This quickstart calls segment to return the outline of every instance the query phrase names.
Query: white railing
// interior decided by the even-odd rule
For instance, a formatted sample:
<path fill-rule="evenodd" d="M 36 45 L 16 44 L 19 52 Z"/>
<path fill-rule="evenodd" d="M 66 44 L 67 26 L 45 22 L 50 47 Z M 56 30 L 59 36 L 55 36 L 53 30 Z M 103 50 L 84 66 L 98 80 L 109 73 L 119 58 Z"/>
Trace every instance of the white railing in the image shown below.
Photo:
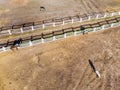
<path fill-rule="evenodd" d="M 81 34 L 82 35 L 83 34 L 82 31 L 73 31 L 75 32 L 70 31 L 72 32 L 62 34 L 60 35 L 54 36 L 50 38 L 44 39 L 43 38 L 36 40 L 31 41 L 24 43 L 23 42 L 20 46 L 20 48 L 22 48 L 30 46 L 37 44 L 49 42 L 57 40 L 64 38 L 66 38 L 72 36 L 80 35 Z M 85 32 L 89 33 L 90 32 L 94 32 L 107 29 L 109 28 L 116 27 L 120 26 L 120 22 L 117 22 L 115 23 L 104 25 L 100 27 L 90 28 L 85 30 Z M 10 50 L 10 47 L 2 47 L 1 49 L 0 47 L 0 52 L 4 52 Z"/>
<path fill-rule="evenodd" d="M 120 11 L 118 12 L 104 13 L 102 14 L 100 13 L 92 15 L 87 15 L 87 17 L 78 17 L 80 18 L 76 17 L 73 17 L 67 20 L 64 20 L 64 17 L 61 22 L 57 22 L 53 21 L 44 23 L 43 24 L 28 26 L 30 27 L 22 27 L 18 29 L 10 29 L 6 31 L 7 30 L 0 31 L 0 35 L 2 36 L 3 35 L 10 35 L 18 33 L 22 33 L 30 31 L 32 31 L 40 29 L 44 29 L 48 27 L 54 27 L 62 25 L 67 25 L 65 24 L 80 22 L 80 23 L 85 21 L 89 21 L 93 19 L 99 19 L 108 17 L 112 17 L 118 15 L 120 15 Z"/>

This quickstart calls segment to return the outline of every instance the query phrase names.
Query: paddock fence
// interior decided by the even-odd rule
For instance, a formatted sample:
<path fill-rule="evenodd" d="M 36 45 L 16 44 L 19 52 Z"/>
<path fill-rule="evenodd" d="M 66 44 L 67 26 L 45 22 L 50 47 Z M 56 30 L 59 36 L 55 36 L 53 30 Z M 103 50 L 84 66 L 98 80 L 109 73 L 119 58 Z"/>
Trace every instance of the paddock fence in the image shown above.
<path fill-rule="evenodd" d="M 120 26 L 120 17 L 116 17 L 118 18 L 108 19 L 104 20 L 99 22 L 90 24 L 86 24 L 82 25 L 83 28 L 84 26 L 85 30 L 81 30 L 81 26 L 66 28 L 61 30 L 52 31 L 46 32 L 44 32 L 40 34 L 32 36 L 21 37 L 22 39 L 22 43 L 20 44 L 20 48 L 31 46 L 35 44 L 49 42 L 61 39 L 62 38 L 66 38 L 70 36 L 82 35 L 84 33 L 94 32 L 107 29 L 112 27 L 116 27 Z M 8 41 L 0 42 L 0 52 L 6 51 L 11 49 L 9 48 L 13 45 L 14 41 L 15 40 L 6 40 Z"/>
<path fill-rule="evenodd" d="M 94 19 L 99 19 L 103 18 L 116 16 L 120 15 L 120 10 L 119 12 L 115 11 L 117 12 L 112 12 L 100 13 L 86 14 L 82 15 L 78 15 L 66 17 L 60 18 L 56 18 L 40 21 L 34 22 L 30 22 L 18 25 L 7 26 L 3 27 L 0 28 L 0 36 L 11 35 L 21 33 L 32 31 L 34 31 L 40 29 L 44 29 L 50 27 L 54 27 L 64 25 L 71 23 L 81 22 L 88 21 Z"/>

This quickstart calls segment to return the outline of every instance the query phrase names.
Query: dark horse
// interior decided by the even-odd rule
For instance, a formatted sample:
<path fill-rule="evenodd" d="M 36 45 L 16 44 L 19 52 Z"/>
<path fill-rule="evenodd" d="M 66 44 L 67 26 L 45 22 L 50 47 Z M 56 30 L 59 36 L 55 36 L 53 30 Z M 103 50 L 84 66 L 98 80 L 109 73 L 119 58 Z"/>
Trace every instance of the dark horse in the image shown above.
<path fill-rule="evenodd" d="M 46 8 L 44 6 L 40 6 L 40 11 L 46 11 Z"/>
<path fill-rule="evenodd" d="M 15 40 L 14 39 L 13 44 L 10 48 L 12 50 L 18 50 L 18 47 L 19 49 L 21 42 L 22 44 L 22 38 L 17 39 L 19 40 Z"/>

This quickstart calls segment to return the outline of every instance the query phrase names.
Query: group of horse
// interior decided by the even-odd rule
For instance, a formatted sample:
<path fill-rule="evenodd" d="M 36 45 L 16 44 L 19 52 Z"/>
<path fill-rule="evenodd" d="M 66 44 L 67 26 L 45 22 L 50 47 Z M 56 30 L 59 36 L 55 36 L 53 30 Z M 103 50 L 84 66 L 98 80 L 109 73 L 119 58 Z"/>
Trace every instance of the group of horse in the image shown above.
<path fill-rule="evenodd" d="M 12 45 L 10 47 L 11 50 L 18 50 L 18 47 L 19 49 L 21 42 L 22 44 L 22 38 L 20 38 L 18 39 L 13 41 Z M 9 39 L 6 44 L 6 47 L 9 46 Z"/>

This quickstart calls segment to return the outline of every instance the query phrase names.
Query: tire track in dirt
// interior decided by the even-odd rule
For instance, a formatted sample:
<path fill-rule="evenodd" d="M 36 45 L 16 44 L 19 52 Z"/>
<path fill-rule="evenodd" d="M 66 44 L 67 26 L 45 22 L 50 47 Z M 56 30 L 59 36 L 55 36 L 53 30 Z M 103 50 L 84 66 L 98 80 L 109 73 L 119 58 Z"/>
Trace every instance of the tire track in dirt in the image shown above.
<path fill-rule="evenodd" d="M 102 8 L 98 6 L 100 6 L 100 4 L 99 3 L 92 0 L 89 0 L 89 1 L 92 5 L 93 6 L 95 7 L 97 12 L 103 12 Z"/>
<path fill-rule="evenodd" d="M 120 90 L 120 76 L 116 76 L 115 80 L 114 81 L 114 89 L 116 90 Z"/>
<path fill-rule="evenodd" d="M 82 76 L 77 83 L 73 90 L 78 90 L 80 88 L 86 88 L 82 86 L 85 84 L 86 84 L 87 87 L 90 86 L 94 86 L 94 83 L 95 83 L 99 84 L 100 82 L 99 83 L 97 78 L 98 77 L 96 77 L 94 72 L 92 70 L 90 66 L 88 65 L 86 69 L 85 69 L 83 74 L 82 75 Z M 100 85 L 101 85 L 101 84 L 100 83 Z M 92 87 L 92 88 L 93 88 L 94 87 Z M 92 84 L 93 84 L 93 85 L 92 85 Z"/>
<path fill-rule="evenodd" d="M 92 11 L 90 9 L 85 2 L 85 0 L 81 0 L 81 3 L 84 8 L 86 12 L 86 13 L 90 13 Z"/>
<path fill-rule="evenodd" d="M 112 87 L 111 82 L 111 72 L 108 72 L 111 70 L 107 70 L 106 72 L 105 79 L 104 90 L 111 90 Z"/>
<path fill-rule="evenodd" d="M 83 6 L 87 12 L 88 13 L 90 14 L 94 14 L 94 12 L 99 12 L 100 9 L 98 7 L 95 3 L 89 0 L 81 0 L 81 2 Z"/>
<path fill-rule="evenodd" d="M 75 86 L 72 90 L 77 90 L 78 88 L 81 84 L 84 78 L 85 74 L 87 71 L 89 67 L 88 65 L 87 65 L 82 75 L 78 80 Z"/>

